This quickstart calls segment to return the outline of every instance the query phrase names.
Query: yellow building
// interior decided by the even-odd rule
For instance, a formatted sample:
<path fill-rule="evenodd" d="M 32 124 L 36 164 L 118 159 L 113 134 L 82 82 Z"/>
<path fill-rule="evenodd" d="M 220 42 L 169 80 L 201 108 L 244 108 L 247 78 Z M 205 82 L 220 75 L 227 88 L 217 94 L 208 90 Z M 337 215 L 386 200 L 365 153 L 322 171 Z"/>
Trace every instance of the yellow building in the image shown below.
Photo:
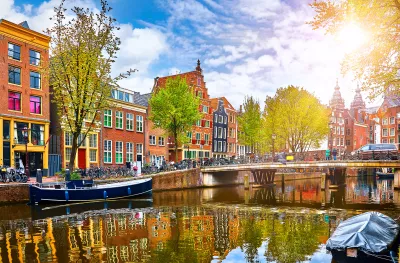
<path fill-rule="evenodd" d="M 50 37 L 30 29 L 26 21 L 18 24 L 5 20 L 0 20 L 0 73 L 0 84 L 3 88 L 0 100 L 0 142 L 0 165 L 18 167 L 21 163 L 24 167 L 28 166 L 31 176 L 35 174 L 37 169 L 42 169 L 46 176 L 48 168 L 48 150 L 46 146 L 49 136 L 50 115 L 49 110 L 49 82 L 44 70 L 47 66 L 49 57 L 49 49 Z"/>

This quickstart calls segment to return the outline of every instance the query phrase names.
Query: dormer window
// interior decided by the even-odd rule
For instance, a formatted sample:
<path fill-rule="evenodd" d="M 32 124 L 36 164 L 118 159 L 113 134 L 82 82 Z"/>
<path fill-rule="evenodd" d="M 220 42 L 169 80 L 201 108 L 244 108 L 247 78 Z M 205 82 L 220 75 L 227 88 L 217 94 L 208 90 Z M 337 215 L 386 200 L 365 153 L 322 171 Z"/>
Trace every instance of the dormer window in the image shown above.
<path fill-rule="evenodd" d="M 201 79 L 199 76 L 197 79 L 197 86 L 200 86 L 201 84 Z"/>

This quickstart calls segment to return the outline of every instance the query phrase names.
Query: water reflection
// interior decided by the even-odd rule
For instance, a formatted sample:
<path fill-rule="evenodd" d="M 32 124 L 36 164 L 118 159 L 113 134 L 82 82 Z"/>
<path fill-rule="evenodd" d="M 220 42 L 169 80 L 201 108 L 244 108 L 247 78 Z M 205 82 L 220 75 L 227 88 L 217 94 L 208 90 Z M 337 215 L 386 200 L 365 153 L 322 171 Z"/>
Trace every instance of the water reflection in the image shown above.
<path fill-rule="evenodd" d="M 377 180 L 374 176 L 352 176 L 346 179 L 346 187 L 331 190 L 329 179 L 322 187 L 320 179 L 286 181 L 283 185 L 279 183 L 274 187 L 245 190 L 242 186 L 153 193 L 152 198 L 62 206 L 42 207 L 14 206 L 1 209 L 8 212 L 0 214 L 0 262 L 195 262 L 331 262 L 331 255 L 325 251 L 325 242 L 341 221 L 348 217 L 366 210 L 378 210 L 392 217 L 398 217 L 400 196 L 393 189 L 393 180 Z"/>
<path fill-rule="evenodd" d="M 194 207 L 181 208 L 145 209 L 140 212 L 133 210 L 115 210 L 108 213 L 63 216 L 34 221 L 8 222 L 1 225 L 0 245 L 2 262 L 152 262 L 210 262 L 234 257 L 236 262 L 262 262 L 271 261 L 288 263 L 308 260 L 316 254 L 326 255 L 318 251 L 329 235 L 330 228 L 329 215 L 320 213 L 316 210 L 270 209 L 266 208 L 260 209 L 229 207 Z M 335 222 L 343 215 L 337 214 Z M 259 254 L 262 246 L 263 253 Z"/>

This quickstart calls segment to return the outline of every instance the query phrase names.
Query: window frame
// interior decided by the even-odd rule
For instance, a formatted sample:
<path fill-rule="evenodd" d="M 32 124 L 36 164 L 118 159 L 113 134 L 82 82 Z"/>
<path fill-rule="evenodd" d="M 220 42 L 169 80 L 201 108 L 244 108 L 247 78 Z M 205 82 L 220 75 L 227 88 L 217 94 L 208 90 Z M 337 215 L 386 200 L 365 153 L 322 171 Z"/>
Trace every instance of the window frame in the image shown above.
<path fill-rule="evenodd" d="M 112 149 L 113 143 L 112 145 L 112 140 L 104 140 L 104 144 L 103 151 L 104 155 L 103 160 L 104 163 L 111 164 L 113 159 L 112 156 Z M 107 146 L 107 151 L 106 149 Z M 107 161 L 106 160 L 107 157 Z M 109 156 L 108 155 L 109 153 Z M 109 160 L 108 158 L 109 157 Z"/>
<path fill-rule="evenodd" d="M 89 149 L 89 162 L 92 163 L 96 163 L 97 161 L 97 149 Z M 94 156 L 95 158 L 93 161 L 92 156 L 93 158 L 92 154 L 94 152 L 95 154 Z"/>
<path fill-rule="evenodd" d="M 154 135 L 149 135 L 149 145 L 156 145 L 156 136 Z"/>
<path fill-rule="evenodd" d="M 42 113 L 42 97 L 40 96 L 34 95 L 30 95 L 30 113 L 32 114 L 36 114 L 41 115 Z M 37 98 L 39 98 L 39 102 L 31 101 L 32 97 Z M 35 104 L 39 103 L 39 112 L 36 112 L 36 107 L 37 105 Z M 35 112 L 32 112 L 31 103 L 34 103 L 34 108 Z"/>
<path fill-rule="evenodd" d="M 13 111 L 21 112 L 22 111 L 22 107 L 21 102 L 22 104 L 22 93 L 20 92 L 9 90 L 8 91 L 8 110 Z M 16 102 L 16 98 L 10 98 L 10 93 L 19 94 L 19 110 L 17 110 L 15 109 L 16 107 L 15 108 L 16 103 L 14 102 Z M 10 109 L 9 105 L 10 107 L 10 99 L 14 100 L 13 101 L 13 103 L 14 109 L 11 109 Z"/>
<path fill-rule="evenodd" d="M 136 132 L 141 132 L 142 134 L 143 130 L 143 116 L 141 115 L 136 115 Z"/>
<path fill-rule="evenodd" d="M 123 130 L 124 125 L 123 122 L 124 122 L 123 117 L 123 112 L 121 111 L 115 111 L 115 129 Z M 118 125 L 119 124 L 121 125 Z"/>
<path fill-rule="evenodd" d="M 22 72 L 21 67 L 16 66 L 9 64 L 8 67 L 8 84 L 14 85 L 21 86 Z M 13 71 L 14 82 L 16 78 L 15 77 L 16 73 L 19 77 L 19 83 L 11 82 L 10 81 L 10 69 L 13 69 L 12 73 Z M 16 69 L 20 71 L 19 72 L 15 72 Z"/>
<path fill-rule="evenodd" d="M 41 82 L 41 73 L 34 71 L 31 70 L 30 73 L 30 83 L 29 85 L 31 89 L 34 89 L 41 90 L 42 87 Z M 34 81 L 34 85 L 36 83 L 36 79 L 40 80 L 38 82 L 38 86 L 36 87 L 37 86 L 32 86 L 32 77 Z M 32 73 L 37 74 L 38 74 L 38 77 L 32 76 Z"/>
<path fill-rule="evenodd" d="M 121 141 L 116 141 L 115 144 L 115 163 L 118 164 L 123 164 L 124 159 L 123 156 L 123 142 Z"/>
<path fill-rule="evenodd" d="M 158 145 L 161 146 L 165 146 L 165 141 L 164 137 L 160 136 L 158 139 Z"/>
<path fill-rule="evenodd" d="M 39 66 L 41 62 L 41 52 L 38 51 L 33 49 L 29 49 L 29 64 L 35 66 Z M 35 53 L 39 54 L 39 58 L 35 57 L 33 57 L 31 56 L 31 52 L 35 52 Z M 38 60 L 40 62 L 36 63 L 38 64 L 32 63 L 32 60 L 36 60 L 34 61 Z"/>
<path fill-rule="evenodd" d="M 21 46 L 17 44 L 10 42 L 8 42 L 7 49 L 8 52 L 7 53 L 8 58 L 16 61 L 21 61 Z M 14 51 L 14 49 L 11 50 L 10 48 L 10 44 L 11 45 L 15 47 L 18 47 L 19 48 L 19 52 Z M 10 56 L 10 52 L 12 52 L 14 54 L 19 54 L 18 60 L 17 58 L 14 58 L 14 56 Z"/>
<path fill-rule="evenodd" d="M 130 142 L 126 142 L 126 162 L 133 162 L 133 158 L 134 150 L 133 152 L 134 143 Z"/>
<path fill-rule="evenodd" d="M 129 131 L 134 131 L 134 114 L 132 113 L 126 113 L 126 130 Z"/>
<path fill-rule="evenodd" d="M 113 124 L 112 119 L 112 115 L 113 117 L 112 111 L 110 108 L 109 110 L 105 110 L 104 113 L 104 121 L 103 126 L 107 128 L 111 128 L 113 127 L 112 122 Z M 108 119 L 109 118 L 108 122 L 106 119 L 106 118 Z M 105 124 L 108 124 L 109 122 L 109 126 Z"/>

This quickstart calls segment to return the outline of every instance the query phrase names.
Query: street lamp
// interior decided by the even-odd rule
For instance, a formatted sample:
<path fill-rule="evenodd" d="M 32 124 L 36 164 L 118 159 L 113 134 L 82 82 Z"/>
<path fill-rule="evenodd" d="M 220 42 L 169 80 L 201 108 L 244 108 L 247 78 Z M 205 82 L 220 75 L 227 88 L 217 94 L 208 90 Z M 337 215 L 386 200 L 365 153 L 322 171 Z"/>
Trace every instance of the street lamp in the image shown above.
<path fill-rule="evenodd" d="M 330 152 L 332 152 L 333 142 L 333 133 L 334 125 L 332 124 L 335 124 L 331 121 L 329 122 L 330 134 Z"/>
<path fill-rule="evenodd" d="M 276 134 L 272 134 L 272 155 L 273 159 L 272 162 L 274 162 L 275 153 L 274 142 L 276 138 Z"/>

